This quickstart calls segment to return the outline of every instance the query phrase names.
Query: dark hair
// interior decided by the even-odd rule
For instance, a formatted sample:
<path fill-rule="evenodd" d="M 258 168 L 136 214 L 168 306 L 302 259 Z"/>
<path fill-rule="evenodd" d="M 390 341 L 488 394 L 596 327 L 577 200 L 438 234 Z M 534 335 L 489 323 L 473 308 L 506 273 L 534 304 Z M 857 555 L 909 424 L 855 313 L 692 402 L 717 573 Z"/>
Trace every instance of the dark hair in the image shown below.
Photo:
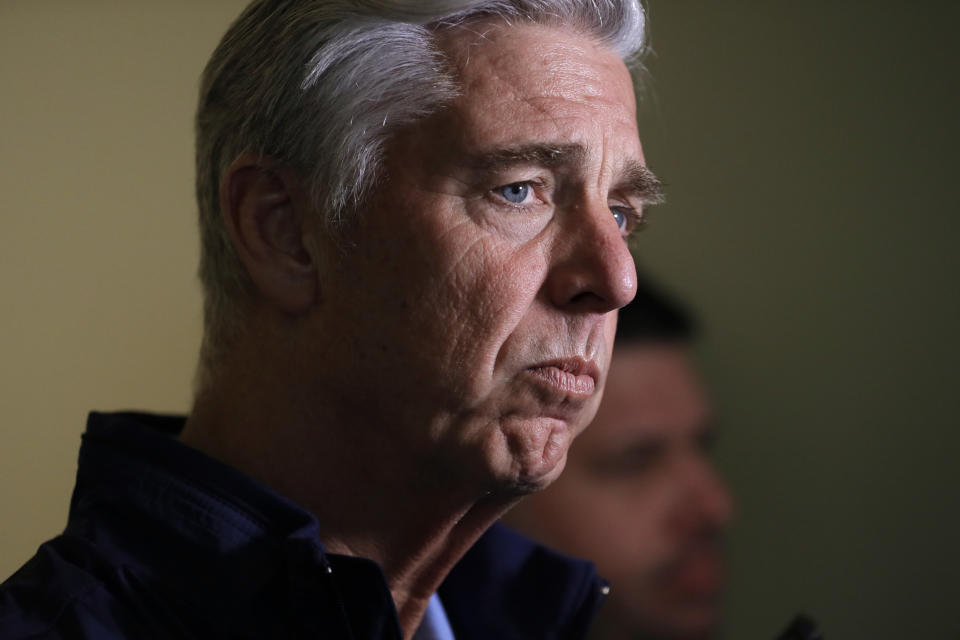
<path fill-rule="evenodd" d="M 688 310 L 648 280 L 639 278 L 637 294 L 632 302 L 619 310 L 616 344 L 621 345 L 626 343 L 645 342 L 671 342 L 684 343 L 692 340 L 696 332 L 695 321 Z"/>

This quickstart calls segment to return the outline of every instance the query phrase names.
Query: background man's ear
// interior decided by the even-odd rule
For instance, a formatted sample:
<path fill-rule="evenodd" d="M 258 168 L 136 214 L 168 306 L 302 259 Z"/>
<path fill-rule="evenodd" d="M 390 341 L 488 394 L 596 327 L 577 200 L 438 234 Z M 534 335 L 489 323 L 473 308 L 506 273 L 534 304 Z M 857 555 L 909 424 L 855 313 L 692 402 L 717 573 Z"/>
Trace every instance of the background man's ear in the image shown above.
<path fill-rule="evenodd" d="M 283 311 L 294 313 L 308 309 L 317 297 L 316 259 L 312 254 L 309 238 L 308 202 L 298 179 L 275 161 L 250 154 L 244 154 L 236 159 L 225 171 L 220 186 L 221 215 L 238 256 L 245 266 L 257 290 L 262 297 Z"/>

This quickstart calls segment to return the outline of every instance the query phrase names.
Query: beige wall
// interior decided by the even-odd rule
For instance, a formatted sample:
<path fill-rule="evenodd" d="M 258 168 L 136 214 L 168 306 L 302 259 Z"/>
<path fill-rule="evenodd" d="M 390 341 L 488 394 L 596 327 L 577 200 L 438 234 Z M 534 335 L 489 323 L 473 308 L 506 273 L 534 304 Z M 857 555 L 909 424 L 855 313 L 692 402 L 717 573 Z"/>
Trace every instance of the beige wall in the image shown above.
<path fill-rule="evenodd" d="M 192 118 L 198 77 L 203 64 L 241 2 L 92 2 L 1 0 L 0 5 L 0 319 L 0 413 L 3 417 L 0 477 L 0 575 L 6 576 L 32 554 L 40 541 L 62 530 L 76 466 L 77 447 L 88 409 L 146 408 L 184 411 L 187 407 L 200 327 L 200 296 L 194 276 L 197 254 L 192 179 Z"/>
<path fill-rule="evenodd" d="M 960 260 L 956 181 L 958 55 L 951 30 L 960 20 L 956 3 L 709 2 L 650 0 L 655 54 L 649 61 L 657 97 L 643 108 L 642 133 L 651 165 L 668 181 L 670 199 L 640 243 L 641 259 L 696 305 L 708 326 L 701 352 L 721 410 L 721 461 L 740 500 L 740 519 L 731 539 L 732 579 L 728 626 L 730 638 L 770 638 L 792 613 L 805 607 L 821 618 L 831 638 L 957 637 L 960 627 L 955 601 L 960 594 L 960 492 L 957 382 Z M 0 577 L 10 573 L 63 525 L 85 412 L 91 408 L 185 410 L 199 335 L 199 309 L 192 187 L 191 119 L 198 73 L 240 2 L 89 2 L 1 0 L 0 13 L 0 409 L 4 418 L 0 466 Z"/>

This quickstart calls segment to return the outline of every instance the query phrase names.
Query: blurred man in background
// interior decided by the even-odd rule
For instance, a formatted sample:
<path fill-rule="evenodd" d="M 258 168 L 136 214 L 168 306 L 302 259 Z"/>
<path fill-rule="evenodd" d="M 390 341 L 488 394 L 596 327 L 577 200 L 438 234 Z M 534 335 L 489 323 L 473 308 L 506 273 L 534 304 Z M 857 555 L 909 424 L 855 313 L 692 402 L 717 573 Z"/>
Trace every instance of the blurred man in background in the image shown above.
<path fill-rule="evenodd" d="M 506 516 L 507 523 L 566 553 L 592 559 L 612 586 L 591 637 L 604 639 L 691 640 L 715 636 L 723 577 L 720 537 L 731 516 L 732 499 L 707 456 L 713 436 L 710 407 L 688 350 L 693 326 L 686 313 L 655 289 L 641 283 L 634 302 L 622 309 L 606 391 L 594 421 L 571 449 L 566 470 L 549 489 L 527 498 Z"/>

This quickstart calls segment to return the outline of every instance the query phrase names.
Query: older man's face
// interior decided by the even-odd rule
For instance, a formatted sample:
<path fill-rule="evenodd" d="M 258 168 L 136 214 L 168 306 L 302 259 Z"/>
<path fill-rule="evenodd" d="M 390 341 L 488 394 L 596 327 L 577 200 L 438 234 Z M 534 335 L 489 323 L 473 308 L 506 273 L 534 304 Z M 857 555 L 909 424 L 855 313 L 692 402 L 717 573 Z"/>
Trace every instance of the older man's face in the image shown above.
<path fill-rule="evenodd" d="M 324 366 L 336 370 L 337 407 L 364 429 L 373 428 L 401 454 L 490 490 L 541 487 L 561 471 L 569 443 L 594 414 L 609 363 L 616 310 L 635 295 L 635 269 L 623 236 L 642 206 L 646 184 L 630 76 L 618 56 L 570 32 L 541 27 L 476 25 L 474 29 L 450 36 L 443 46 L 457 67 L 463 92 L 451 107 L 401 133 L 388 148 L 384 181 L 354 231 L 355 247 L 323 268 L 320 285 L 324 334 L 331 343 Z"/>

